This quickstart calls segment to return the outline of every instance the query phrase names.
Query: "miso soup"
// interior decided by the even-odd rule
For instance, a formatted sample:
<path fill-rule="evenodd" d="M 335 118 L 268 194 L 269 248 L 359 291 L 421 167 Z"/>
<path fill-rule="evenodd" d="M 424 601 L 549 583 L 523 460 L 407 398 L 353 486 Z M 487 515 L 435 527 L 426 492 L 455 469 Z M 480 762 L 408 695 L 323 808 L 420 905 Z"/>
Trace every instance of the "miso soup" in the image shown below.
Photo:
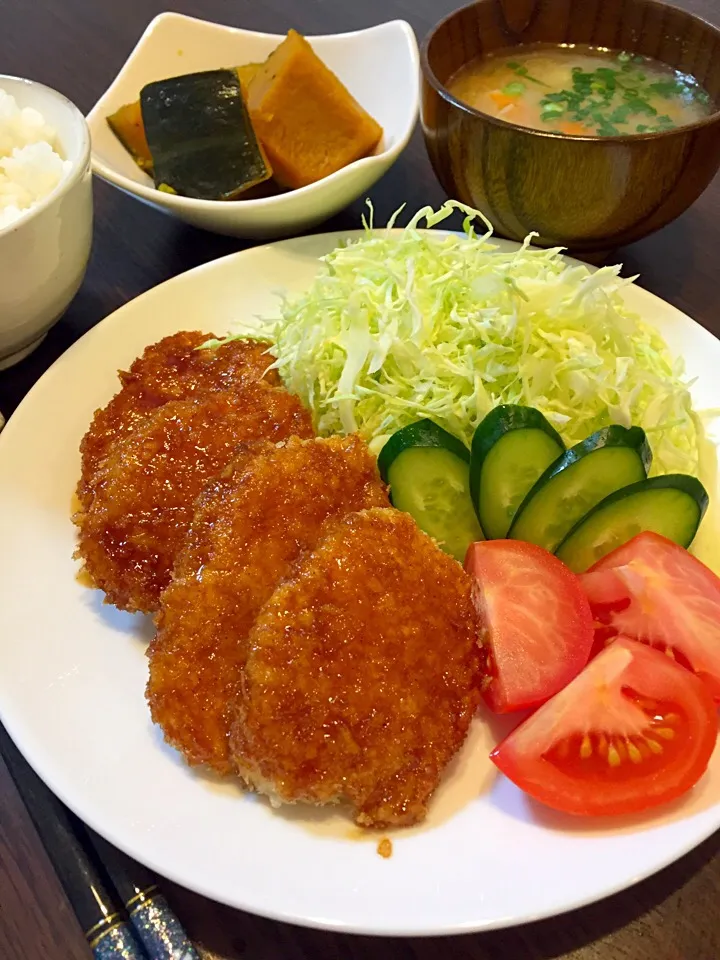
<path fill-rule="evenodd" d="M 695 79 L 656 60 L 638 55 L 582 45 L 559 45 L 537 44 L 503 50 L 473 61 L 461 68 L 448 82 L 447 87 L 456 98 L 483 112 L 522 126 L 572 135 L 609 136 L 660 132 L 697 121 L 709 115 L 716 109 L 708 94 Z"/>

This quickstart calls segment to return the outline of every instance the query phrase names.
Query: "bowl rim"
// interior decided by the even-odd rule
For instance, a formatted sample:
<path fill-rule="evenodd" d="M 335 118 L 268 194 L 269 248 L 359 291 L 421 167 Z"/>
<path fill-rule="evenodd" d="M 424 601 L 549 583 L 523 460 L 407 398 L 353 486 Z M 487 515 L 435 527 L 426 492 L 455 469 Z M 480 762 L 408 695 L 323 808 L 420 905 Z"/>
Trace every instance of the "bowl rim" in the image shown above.
<path fill-rule="evenodd" d="M 0 229 L 0 240 L 27 224 L 70 190 L 81 178 L 90 165 L 91 159 L 91 140 L 89 127 L 86 119 L 82 112 L 68 97 L 51 87 L 38 81 L 13 75 L 0 73 L 0 89 L 8 81 L 44 90 L 59 101 L 74 117 L 79 123 L 79 128 L 81 132 L 80 149 L 71 169 L 49 193 L 34 205 L 23 212 L 20 217 Z"/>
<path fill-rule="evenodd" d="M 718 122 L 720 118 L 720 105 L 708 116 L 696 121 L 664 131 L 645 133 L 628 133 L 609 136 L 568 134 L 559 131 L 545 130 L 524 126 L 492 115 L 476 108 L 455 97 L 444 84 L 439 81 L 429 64 L 428 49 L 439 30 L 446 24 L 465 11 L 477 5 L 484 0 L 476 0 L 456 9 L 439 21 L 424 37 L 420 47 L 420 64 L 423 77 L 439 96 L 455 107 L 472 116 L 500 127 L 541 138 L 573 142 L 605 144 L 655 141 L 673 137 L 683 133 L 704 128 Z M 644 2 L 660 8 L 678 11 L 697 23 L 704 29 L 714 33 L 720 43 L 720 28 L 703 18 L 686 10 L 660 0 L 644 0 Z M 524 44 L 516 44 L 517 48 Z"/>
<path fill-rule="evenodd" d="M 307 198 L 346 177 L 349 172 L 364 168 L 392 164 L 407 145 L 416 126 L 419 112 L 420 84 L 420 61 L 417 37 L 411 25 L 403 19 L 396 18 L 369 27 L 338 33 L 306 35 L 308 40 L 350 38 L 392 26 L 398 27 L 406 39 L 410 70 L 414 83 L 411 99 L 411 119 L 395 143 L 381 152 L 358 159 L 316 182 L 267 197 L 244 199 L 239 209 L 253 211 L 282 206 L 291 198 Z M 91 149 L 91 162 L 93 174 L 142 200 L 161 205 L 166 211 L 179 210 L 199 212 L 219 209 L 218 205 L 227 206 L 227 201 L 203 199 L 163 193 L 151 183 L 139 183 L 107 165 Z M 108 86 L 99 97 L 87 115 L 88 124 L 96 121 L 95 110 L 114 85 L 125 66 L 135 54 L 139 45 L 157 23 L 166 19 L 180 19 L 259 37 L 282 41 L 286 35 L 251 30 L 174 12 L 168 11 L 157 15 L 148 23 L 141 36 Z"/>

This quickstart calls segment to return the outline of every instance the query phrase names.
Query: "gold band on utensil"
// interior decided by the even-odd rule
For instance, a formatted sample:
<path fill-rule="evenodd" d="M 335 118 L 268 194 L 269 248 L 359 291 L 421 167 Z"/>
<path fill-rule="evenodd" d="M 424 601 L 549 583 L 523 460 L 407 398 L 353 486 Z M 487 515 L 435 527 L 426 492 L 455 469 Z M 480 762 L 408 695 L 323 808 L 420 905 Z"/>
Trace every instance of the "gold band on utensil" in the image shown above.
<path fill-rule="evenodd" d="M 92 949 L 108 932 L 120 925 L 123 921 L 120 913 L 116 912 L 105 917 L 87 930 L 85 935 Z"/>
<path fill-rule="evenodd" d="M 157 885 L 153 884 L 145 889 L 137 893 L 126 902 L 125 906 L 130 913 L 134 912 L 146 902 L 152 899 L 157 893 Z"/>

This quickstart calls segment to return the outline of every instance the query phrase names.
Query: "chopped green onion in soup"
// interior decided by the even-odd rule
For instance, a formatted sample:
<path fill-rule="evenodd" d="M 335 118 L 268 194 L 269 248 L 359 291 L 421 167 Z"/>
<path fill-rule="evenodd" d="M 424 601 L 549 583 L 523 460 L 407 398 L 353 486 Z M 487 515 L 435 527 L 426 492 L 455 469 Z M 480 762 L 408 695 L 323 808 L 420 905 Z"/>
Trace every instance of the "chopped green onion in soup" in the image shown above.
<path fill-rule="evenodd" d="M 472 61 L 460 69 L 447 84 L 457 98 L 486 113 L 529 128 L 582 136 L 612 136 L 663 132 L 703 119 L 716 109 L 708 94 L 695 78 L 653 59 L 633 54 L 582 45 L 534 44 L 502 51 Z"/>

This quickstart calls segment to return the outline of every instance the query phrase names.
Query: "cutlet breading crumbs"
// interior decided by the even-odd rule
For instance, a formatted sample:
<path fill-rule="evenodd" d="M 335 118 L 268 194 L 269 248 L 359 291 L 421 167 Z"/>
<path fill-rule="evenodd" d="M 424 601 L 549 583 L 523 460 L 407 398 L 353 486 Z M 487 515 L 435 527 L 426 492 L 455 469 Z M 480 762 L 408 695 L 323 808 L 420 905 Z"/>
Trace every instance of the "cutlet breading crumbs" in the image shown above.
<path fill-rule="evenodd" d="M 253 458 L 261 454 L 268 454 L 284 445 L 284 441 L 255 440 L 240 444 L 236 449 L 233 459 L 220 473 L 207 483 L 193 504 L 193 518 L 184 540 L 182 547 L 176 556 L 173 568 L 173 579 L 179 580 L 187 576 L 196 577 L 202 571 L 208 559 L 209 552 L 212 548 L 215 525 L 223 513 L 223 507 L 226 497 L 230 496 L 241 475 Z"/>
<path fill-rule="evenodd" d="M 183 543 L 193 515 L 194 502 L 206 483 L 231 463 L 240 442 L 256 438 L 279 439 L 295 434 L 307 437 L 313 434 L 311 419 L 297 397 L 263 382 L 195 399 L 171 401 L 158 408 L 126 437 L 115 443 L 96 473 L 96 489 L 91 501 L 75 518 L 79 531 L 77 556 L 81 558 L 94 583 L 106 593 L 107 600 L 124 610 L 150 612 L 157 609 L 161 591 L 167 586 L 177 552 Z"/>
<path fill-rule="evenodd" d="M 146 694 L 154 721 L 190 764 L 205 764 L 221 774 L 240 774 L 246 784 L 268 795 L 271 802 L 349 803 L 361 827 L 381 828 L 419 823 L 448 763 L 463 743 L 478 702 L 481 673 L 475 614 L 467 574 L 404 514 L 392 509 L 375 461 L 361 437 L 314 438 L 310 414 L 279 383 L 264 342 L 238 340 L 198 350 L 213 335 L 196 332 L 177 333 L 151 346 L 120 377 L 122 389 L 95 417 L 81 444 L 82 476 L 77 489 L 78 556 L 83 560 L 83 573 L 121 610 L 156 612 L 157 633 L 148 650 L 149 676 Z M 393 844 L 386 836 L 376 846 L 380 856 L 391 857 Z"/>
<path fill-rule="evenodd" d="M 169 336 L 150 346 L 134 361 L 129 370 L 119 372 L 122 388 L 105 407 L 96 411 L 92 422 L 81 443 L 82 471 L 77 493 L 81 503 L 86 504 L 93 496 L 95 471 L 116 442 L 129 434 L 155 409 L 172 400 L 196 398 L 225 390 L 239 389 L 262 378 L 272 385 L 281 384 L 276 371 L 267 371 L 273 359 L 267 352 L 268 343 L 254 340 L 230 341 L 212 349 L 196 349 L 214 336 L 198 331 L 184 331 Z"/>
<path fill-rule="evenodd" d="M 393 847 L 392 842 L 389 838 L 385 837 L 379 841 L 377 848 L 377 852 L 382 858 L 388 859 L 393 855 Z"/>
<path fill-rule="evenodd" d="M 162 726 L 166 740 L 182 752 L 191 764 L 205 763 L 221 773 L 233 772 L 228 743 L 229 717 L 245 663 L 247 637 L 255 618 L 282 578 L 289 575 L 302 552 L 313 548 L 328 517 L 371 506 L 390 507 L 374 460 L 362 439 L 354 437 L 308 440 L 293 438 L 248 458 L 243 450 L 239 467 L 209 486 L 201 499 L 183 551 L 178 558 L 173 581 L 162 596 L 157 635 L 149 647 L 150 669 L 147 696 L 154 721 Z"/>
<path fill-rule="evenodd" d="M 339 518 L 328 526 L 314 551 L 301 560 L 292 576 L 280 585 L 261 610 L 249 636 L 247 658 L 231 739 L 237 769 L 255 788 L 287 802 L 304 801 L 320 804 L 344 800 L 355 806 L 357 824 L 369 827 L 405 826 L 421 821 L 448 762 L 462 745 L 478 702 L 479 665 L 476 618 L 471 598 L 471 581 L 457 562 L 442 552 L 408 515 L 395 510 L 371 509 Z"/>

